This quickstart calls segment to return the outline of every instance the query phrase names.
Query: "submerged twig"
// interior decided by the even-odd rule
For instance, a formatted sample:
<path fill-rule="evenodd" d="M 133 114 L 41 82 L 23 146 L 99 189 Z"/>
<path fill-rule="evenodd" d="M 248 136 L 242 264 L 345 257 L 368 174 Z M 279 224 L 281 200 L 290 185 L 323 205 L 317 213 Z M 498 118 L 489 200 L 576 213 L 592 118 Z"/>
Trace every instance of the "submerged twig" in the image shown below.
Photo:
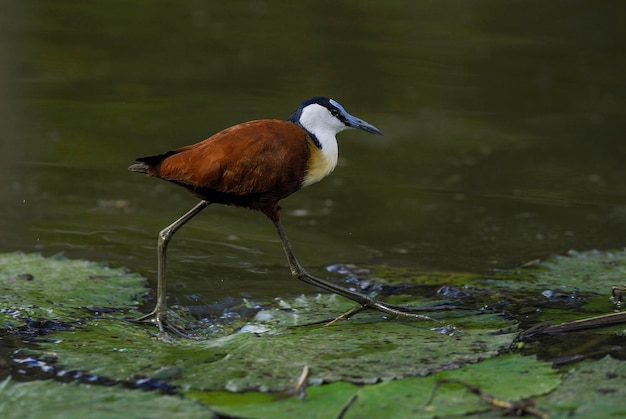
<path fill-rule="evenodd" d="M 337 416 L 336 419 L 342 419 L 344 416 L 348 411 L 353 404 L 357 401 L 358 397 L 357 395 L 354 395 L 348 402 L 341 410 Z"/>
<path fill-rule="evenodd" d="M 613 286 L 612 289 L 611 293 L 612 297 L 611 298 L 617 306 L 621 306 L 623 303 L 623 295 L 626 291 L 626 285 L 623 285 L 619 286 Z"/>
<path fill-rule="evenodd" d="M 430 405 L 434 399 L 436 392 L 441 385 L 447 383 L 458 384 L 466 388 L 470 393 L 474 394 L 494 408 L 502 410 L 507 414 L 514 414 L 520 416 L 524 414 L 529 414 L 541 419 L 549 419 L 549 415 L 543 412 L 536 407 L 534 401 L 530 398 L 526 398 L 519 401 L 509 401 L 497 399 L 496 397 L 483 392 L 477 387 L 469 384 L 461 380 L 453 379 L 441 379 L 436 382 L 430 397 L 427 402 L 426 406 Z"/>
<path fill-rule="evenodd" d="M 356 306 L 345 313 L 328 322 L 323 326 L 328 327 L 339 321 L 343 320 L 347 320 L 354 315 L 359 313 L 367 309 L 367 307 L 361 306 Z"/>
<path fill-rule="evenodd" d="M 306 390 L 308 386 L 308 380 L 310 373 L 310 369 L 308 365 L 304 365 L 303 369 L 300 375 L 295 383 L 291 385 L 284 391 L 276 395 L 274 399 L 282 399 L 297 396 L 302 400 L 306 397 Z"/>
<path fill-rule="evenodd" d="M 302 400 L 306 397 L 306 390 L 308 386 L 308 378 L 310 373 L 310 369 L 308 365 L 304 365 L 303 369 L 300 376 L 295 384 L 293 391 L 294 395 L 298 395 L 298 397 Z"/>
<path fill-rule="evenodd" d="M 516 341 L 542 334 L 555 334 L 564 333 L 596 328 L 611 326 L 619 324 L 626 323 L 626 312 L 621 312 L 619 313 L 613 313 L 587 318 L 563 323 L 555 325 L 545 324 L 538 325 L 520 333 Z"/>

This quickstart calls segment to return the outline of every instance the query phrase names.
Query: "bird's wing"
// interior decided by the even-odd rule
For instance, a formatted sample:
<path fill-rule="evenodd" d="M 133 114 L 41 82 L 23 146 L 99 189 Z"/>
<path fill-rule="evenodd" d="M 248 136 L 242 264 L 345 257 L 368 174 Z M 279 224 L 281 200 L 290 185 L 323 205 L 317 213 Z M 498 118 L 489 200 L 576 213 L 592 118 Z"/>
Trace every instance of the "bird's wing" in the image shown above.
<path fill-rule="evenodd" d="M 192 188 L 207 188 L 223 193 L 240 195 L 263 193 L 287 188 L 297 190 L 302 182 L 309 154 L 306 131 L 291 122 L 276 120 L 260 120 L 240 124 L 224 130 L 201 142 L 174 150 L 163 155 L 163 159 L 150 167 L 148 174 Z"/>

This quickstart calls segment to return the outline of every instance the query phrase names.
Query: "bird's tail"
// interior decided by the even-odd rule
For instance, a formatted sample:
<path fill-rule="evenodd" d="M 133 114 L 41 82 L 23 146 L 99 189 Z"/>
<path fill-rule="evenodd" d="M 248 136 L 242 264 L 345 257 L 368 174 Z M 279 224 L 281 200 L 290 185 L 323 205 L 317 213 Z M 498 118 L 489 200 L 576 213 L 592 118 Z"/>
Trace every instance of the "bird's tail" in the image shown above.
<path fill-rule="evenodd" d="M 140 173 L 147 174 L 147 172 L 148 166 L 144 163 L 138 163 L 131 165 L 128 169 L 129 171 L 134 172 Z"/>

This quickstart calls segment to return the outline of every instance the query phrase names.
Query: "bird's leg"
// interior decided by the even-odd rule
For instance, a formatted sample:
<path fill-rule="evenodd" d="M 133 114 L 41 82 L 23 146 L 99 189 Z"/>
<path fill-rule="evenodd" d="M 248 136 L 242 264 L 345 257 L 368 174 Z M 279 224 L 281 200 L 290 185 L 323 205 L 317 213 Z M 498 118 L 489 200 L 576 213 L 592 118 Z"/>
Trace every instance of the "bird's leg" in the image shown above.
<path fill-rule="evenodd" d="M 202 200 L 195 206 L 181 217 L 171 224 L 159 232 L 157 251 L 158 261 L 157 284 L 157 300 L 155 308 L 149 313 L 135 320 L 138 321 L 144 321 L 149 320 L 156 324 L 160 332 L 163 332 L 165 327 L 173 331 L 178 334 L 184 334 L 177 329 L 167 323 L 166 318 L 167 305 L 166 298 L 166 250 L 169 242 L 174 233 L 193 217 L 211 203 L 208 201 Z"/>
<path fill-rule="evenodd" d="M 424 320 L 434 320 L 429 317 L 415 313 L 411 308 L 388 304 L 374 299 L 368 296 L 345 288 L 315 277 L 309 274 L 300 264 L 294 254 L 286 234 L 279 220 L 274 223 L 284 248 L 290 267 L 292 275 L 298 279 L 311 285 L 321 288 L 357 302 L 365 309 L 373 309 L 398 317 L 405 317 Z M 341 316 L 347 318 L 359 311 L 351 311 L 347 315 Z"/>

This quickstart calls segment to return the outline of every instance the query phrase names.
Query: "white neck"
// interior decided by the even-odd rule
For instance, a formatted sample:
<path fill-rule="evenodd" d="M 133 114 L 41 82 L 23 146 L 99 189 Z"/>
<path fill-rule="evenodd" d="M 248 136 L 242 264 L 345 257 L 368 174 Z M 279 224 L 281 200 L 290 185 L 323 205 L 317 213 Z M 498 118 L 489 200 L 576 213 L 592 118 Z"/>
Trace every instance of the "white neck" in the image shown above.
<path fill-rule="evenodd" d="M 308 131 L 316 137 L 320 144 L 322 153 L 329 161 L 331 167 L 330 172 L 336 166 L 338 158 L 338 146 L 336 138 L 337 133 L 347 129 L 346 125 L 330 114 L 329 110 L 322 106 L 317 104 L 313 104 L 304 108 L 299 119 L 300 124 Z"/>
<path fill-rule="evenodd" d="M 334 131 L 330 130 L 319 130 L 314 134 L 321 145 L 321 150 L 325 157 L 331 160 L 333 168 L 335 167 L 338 159 L 338 143 Z"/>
<path fill-rule="evenodd" d="M 318 181 L 327 176 L 333 171 L 337 164 L 338 158 L 338 144 L 336 138 L 337 133 L 347 128 L 341 121 L 331 115 L 328 109 L 320 105 L 315 104 L 307 106 L 303 111 L 299 119 L 300 124 L 309 132 L 315 136 L 320 143 L 321 159 L 316 158 L 310 162 L 309 174 L 304 182 L 304 186 Z"/>

